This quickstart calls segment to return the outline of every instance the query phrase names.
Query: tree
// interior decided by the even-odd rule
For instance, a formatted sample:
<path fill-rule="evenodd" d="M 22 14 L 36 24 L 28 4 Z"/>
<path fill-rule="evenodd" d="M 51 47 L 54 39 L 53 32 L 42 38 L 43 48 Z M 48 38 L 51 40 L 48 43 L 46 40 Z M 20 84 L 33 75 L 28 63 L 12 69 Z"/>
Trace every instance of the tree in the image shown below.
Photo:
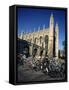
<path fill-rule="evenodd" d="M 65 41 L 62 42 L 64 51 L 65 51 Z"/>
<path fill-rule="evenodd" d="M 65 57 L 65 41 L 62 42 L 63 48 L 63 57 Z"/>

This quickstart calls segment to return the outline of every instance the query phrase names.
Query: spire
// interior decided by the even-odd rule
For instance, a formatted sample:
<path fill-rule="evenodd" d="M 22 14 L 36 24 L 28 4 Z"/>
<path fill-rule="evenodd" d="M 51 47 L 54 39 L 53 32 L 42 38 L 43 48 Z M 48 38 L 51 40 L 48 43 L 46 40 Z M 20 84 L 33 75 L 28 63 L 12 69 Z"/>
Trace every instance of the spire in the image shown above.
<path fill-rule="evenodd" d="M 35 33 L 35 29 L 34 27 L 34 31 Z"/>
<path fill-rule="evenodd" d="M 52 12 L 51 14 L 51 19 L 53 20 L 54 19 L 53 14 Z"/>
<path fill-rule="evenodd" d="M 38 32 L 40 29 L 40 25 L 38 28 Z"/>
<path fill-rule="evenodd" d="M 25 35 L 26 33 L 26 28 L 25 30 Z"/>
<path fill-rule="evenodd" d="M 50 25 L 54 25 L 54 20 L 53 13 L 51 13 L 50 20 Z"/>
<path fill-rule="evenodd" d="M 43 26 L 43 29 L 45 29 L 45 23 Z"/>
<path fill-rule="evenodd" d="M 55 28 L 57 31 L 59 27 L 58 28 L 58 24 L 57 22 Z"/>
<path fill-rule="evenodd" d="M 21 32 L 20 37 L 21 40 L 23 36 L 23 32 Z"/>

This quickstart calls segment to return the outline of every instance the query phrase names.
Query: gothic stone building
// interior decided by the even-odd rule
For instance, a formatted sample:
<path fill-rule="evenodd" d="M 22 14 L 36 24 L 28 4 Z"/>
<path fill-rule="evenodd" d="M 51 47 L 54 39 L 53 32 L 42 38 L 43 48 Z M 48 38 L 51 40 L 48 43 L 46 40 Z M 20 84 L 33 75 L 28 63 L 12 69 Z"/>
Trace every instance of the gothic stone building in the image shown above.
<path fill-rule="evenodd" d="M 47 28 L 46 29 L 44 25 L 42 30 L 41 31 L 39 27 L 38 30 L 30 33 L 22 33 L 17 37 L 20 39 L 26 40 L 27 41 L 31 43 L 29 46 L 29 51 L 31 56 L 33 52 L 34 47 L 35 48 L 37 48 L 37 54 L 38 56 L 42 49 L 43 51 L 43 55 L 48 55 L 49 58 L 56 57 L 58 58 L 58 36 L 59 32 L 58 34 L 59 30 L 58 24 L 57 22 L 55 27 L 54 24 L 54 18 L 52 13 L 50 17 L 49 27 Z"/>

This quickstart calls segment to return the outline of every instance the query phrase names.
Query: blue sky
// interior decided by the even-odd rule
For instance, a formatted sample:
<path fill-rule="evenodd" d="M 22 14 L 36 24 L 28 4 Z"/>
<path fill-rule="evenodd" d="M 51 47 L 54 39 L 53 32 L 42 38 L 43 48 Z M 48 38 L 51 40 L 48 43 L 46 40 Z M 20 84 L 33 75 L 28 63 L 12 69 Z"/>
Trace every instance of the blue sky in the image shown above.
<path fill-rule="evenodd" d="M 17 20 L 18 28 L 18 33 L 25 32 L 29 33 L 27 32 L 33 32 L 35 27 L 35 32 L 36 30 L 37 32 L 39 25 L 41 30 L 42 29 L 44 24 L 46 29 L 48 27 L 49 27 L 50 16 L 52 12 L 53 13 L 54 19 L 54 27 L 56 23 L 57 22 L 59 26 L 59 49 L 62 49 L 63 48 L 62 43 L 63 40 L 64 42 L 65 38 L 65 11 L 63 10 L 59 10 L 45 9 L 38 9 L 30 8 L 32 9 L 28 8 L 17 8 L 17 18 L 18 22 Z"/>

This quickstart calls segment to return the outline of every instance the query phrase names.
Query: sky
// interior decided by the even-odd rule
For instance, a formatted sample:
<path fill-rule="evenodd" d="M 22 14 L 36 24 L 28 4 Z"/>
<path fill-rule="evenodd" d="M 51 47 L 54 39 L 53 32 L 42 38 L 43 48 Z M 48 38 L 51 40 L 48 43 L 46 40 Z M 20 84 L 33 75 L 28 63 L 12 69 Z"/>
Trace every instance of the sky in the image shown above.
<path fill-rule="evenodd" d="M 18 33 L 19 34 L 22 32 L 28 32 L 26 33 L 33 32 L 35 27 L 35 31 L 37 31 L 39 26 L 41 30 L 42 29 L 44 24 L 46 29 L 47 28 L 49 27 L 49 23 L 51 14 L 52 13 L 54 17 L 54 28 L 56 24 L 57 21 L 59 28 L 59 49 L 62 49 L 63 48 L 62 41 L 66 40 L 65 39 L 65 11 L 64 10 L 60 10 L 48 9 L 41 9 L 37 8 L 39 9 L 33 8 L 17 8 L 17 19 Z"/>

